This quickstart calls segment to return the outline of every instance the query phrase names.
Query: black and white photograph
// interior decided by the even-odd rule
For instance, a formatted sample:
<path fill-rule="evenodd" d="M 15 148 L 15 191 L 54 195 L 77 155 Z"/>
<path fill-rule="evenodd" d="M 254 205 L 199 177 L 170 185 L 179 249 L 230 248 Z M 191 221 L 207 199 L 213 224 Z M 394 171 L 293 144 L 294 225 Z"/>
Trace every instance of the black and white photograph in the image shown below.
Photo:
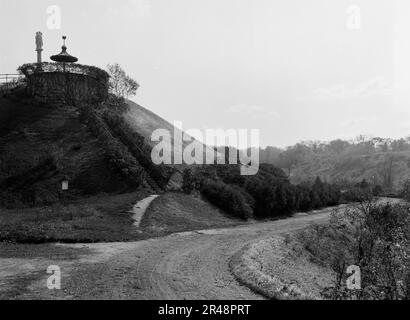
<path fill-rule="evenodd" d="M 211 0 L 0 0 L 0 300 L 74 300 L 133 301 L 140 311 L 146 308 L 153 319 L 247 319 L 259 309 L 268 312 L 285 300 L 289 309 L 300 300 L 310 302 L 410 300 L 410 2 L 405 0 Z"/>

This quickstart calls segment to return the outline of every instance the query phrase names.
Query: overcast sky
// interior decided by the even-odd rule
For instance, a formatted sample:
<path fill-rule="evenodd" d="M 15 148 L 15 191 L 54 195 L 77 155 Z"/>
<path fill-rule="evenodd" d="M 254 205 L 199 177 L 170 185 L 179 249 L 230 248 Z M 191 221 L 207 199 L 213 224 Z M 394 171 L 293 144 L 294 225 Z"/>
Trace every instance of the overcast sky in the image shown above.
<path fill-rule="evenodd" d="M 261 145 L 287 146 L 302 140 L 327 140 L 337 138 L 353 138 L 360 134 L 397 138 L 410 135 L 410 5 L 407 0 L 279 0 L 98 0 L 64 1 L 0 0 L 0 73 L 14 72 L 18 65 L 36 60 L 34 35 L 36 31 L 43 31 L 45 58 L 60 52 L 62 34 L 68 36 L 68 52 L 80 58 L 79 63 L 105 67 L 107 63 L 118 62 L 141 84 L 135 101 L 170 121 L 183 121 L 183 128 L 234 128 L 261 129 Z M 61 29 L 48 29 L 47 24 L 47 7 L 57 4 L 61 9 Z M 360 6 L 361 24 L 359 29 L 349 28 L 347 22 L 353 13 L 347 9 L 352 5 Z"/>

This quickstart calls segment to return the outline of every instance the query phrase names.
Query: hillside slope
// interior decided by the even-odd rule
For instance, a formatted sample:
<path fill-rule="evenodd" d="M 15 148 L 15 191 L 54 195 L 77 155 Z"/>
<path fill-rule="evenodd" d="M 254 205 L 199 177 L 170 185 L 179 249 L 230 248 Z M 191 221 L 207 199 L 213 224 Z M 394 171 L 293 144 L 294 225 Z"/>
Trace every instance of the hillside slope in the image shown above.
<path fill-rule="evenodd" d="M 185 166 L 158 166 L 152 163 L 151 151 L 157 142 L 151 140 L 152 133 L 158 129 L 166 129 L 171 135 L 167 151 L 174 152 L 174 127 L 168 122 L 146 109 L 130 101 L 119 106 L 114 98 L 99 106 L 90 105 L 81 107 L 51 107 L 26 97 L 14 97 L 10 100 L 0 97 L 0 205 L 14 206 L 25 205 L 34 206 L 52 203 L 62 199 L 82 197 L 102 193 L 118 193 L 131 191 L 141 184 L 158 192 L 170 185 L 174 186 L 180 183 L 180 171 Z M 62 179 L 68 179 L 70 191 L 62 195 L 61 184 Z M 196 141 L 206 152 L 214 153 L 213 149 L 207 147 Z M 202 154 L 194 154 L 198 160 L 202 159 Z M 183 142 L 184 148 L 192 142 Z"/>
<path fill-rule="evenodd" d="M 153 148 L 158 142 L 152 141 L 151 136 L 154 131 L 158 129 L 162 129 L 168 131 L 171 135 L 168 139 L 164 139 L 171 148 L 171 150 L 167 149 L 165 150 L 176 154 L 174 155 L 181 157 L 181 151 L 173 148 L 175 142 L 174 139 L 174 134 L 182 136 L 183 133 L 178 128 L 174 128 L 172 124 L 150 111 L 139 105 L 131 101 L 127 101 L 128 109 L 124 114 L 124 118 L 129 125 L 136 131 L 146 138 L 146 139 Z M 194 139 L 191 141 L 182 141 L 182 145 L 183 149 L 193 141 L 197 144 L 203 147 L 204 153 L 202 154 L 194 154 L 194 160 L 199 161 L 206 158 L 206 154 L 212 155 L 216 152 L 213 149 L 206 146 Z"/>
<path fill-rule="evenodd" d="M 110 193 L 123 191 L 128 188 L 127 184 L 110 168 L 104 157 L 105 151 L 98 138 L 93 135 L 88 128 L 80 119 L 80 114 L 77 108 L 67 106 L 57 108 L 35 103 L 30 100 L 16 102 L 0 98 L 0 187 L 2 204 L 15 205 L 21 204 L 30 205 L 39 205 L 57 201 L 61 196 L 61 180 L 66 177 L 70 183 L 70 196 L 78 195 L 82 196 L 104 192 Z"/>

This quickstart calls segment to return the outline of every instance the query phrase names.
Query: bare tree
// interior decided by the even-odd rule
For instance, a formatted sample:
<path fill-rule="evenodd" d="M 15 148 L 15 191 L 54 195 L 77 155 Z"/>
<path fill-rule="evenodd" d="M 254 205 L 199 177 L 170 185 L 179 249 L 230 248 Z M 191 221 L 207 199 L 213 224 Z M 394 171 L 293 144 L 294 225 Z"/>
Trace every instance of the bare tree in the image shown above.
<path fill-rule="evenodd" d="M 131 96 L 135 95 L 139 87 L 139 85 L 136 81 L 126 74 L 122 67 L 117 63 L 107 65 L 108 72 L 110 75 L 110 81 L 109 85 L 110 87 L 110 91 L 115 95 L 119 97 L 127 98 Z"/>

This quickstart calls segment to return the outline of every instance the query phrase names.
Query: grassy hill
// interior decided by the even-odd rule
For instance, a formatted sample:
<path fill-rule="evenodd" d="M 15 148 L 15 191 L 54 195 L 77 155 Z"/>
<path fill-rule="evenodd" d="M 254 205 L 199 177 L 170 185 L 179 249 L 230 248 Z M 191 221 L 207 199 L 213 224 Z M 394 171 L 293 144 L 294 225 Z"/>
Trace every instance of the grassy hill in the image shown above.
<path fill-rule="evenodd" d="M 3 204 L 14 205 L 22 204 L 31 205 L 37 205 L 51 203 L 61 198 L 61 180 L 67 176 L 70 182 L 71 196 L 96 194 L 102 192 L 112 193 L 126 190 L 128 186 L 109 167 L 103 155 L 105 151 L 98 138 L 92 134 L 86 124 L 80 121 L 79 109 L 67 106 L 58 108 L 53 108 L 27 100 L 15 102 L 0 97 L 0 129 L 0 187 Z"/>

